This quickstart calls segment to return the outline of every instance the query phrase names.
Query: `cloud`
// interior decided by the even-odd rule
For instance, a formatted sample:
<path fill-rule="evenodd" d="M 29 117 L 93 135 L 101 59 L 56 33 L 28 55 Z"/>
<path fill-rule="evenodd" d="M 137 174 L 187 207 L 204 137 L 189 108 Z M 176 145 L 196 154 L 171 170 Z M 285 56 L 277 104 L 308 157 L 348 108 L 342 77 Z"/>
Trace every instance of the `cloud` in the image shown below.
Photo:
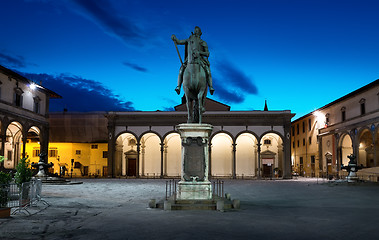
<path fill-rule="evenodd" d="M 82 112 L 97 111 L 135 111 L 132 102 L 122 100 L 120 96 L 116 95 L 110 90 L 105 87 L 100 83 L 95 81 L 82 78 L 81 77 L 68 74 L 51 75 L 43 73 L 39 74 L 18 72 L 22 75 L 29 79 L 38 83 L 42 80 L 42 85 L 47 88 L 56 92 L 64 98 L 62 99 L 51 99 L 50 102 L 49 110 L 53 112 L 56 111 L 62 111 L 66 108 L 70 111 L 78 111 Z"/>
<path fill-rule="evenodd" d="M 213 83 L 215 91 L 215 96 L 224 101 L 230 103 L 242 103 L 245 99 L 246 95 L 258 95 L 258 89 L 251 78 L 250 78 L 244 73 L 228 61 L 224 61 L 222 62 L 216 62 L 215 67 L 212 71 L 214 75 L 216 75 L 219 77 L 213 77 Z"/>
<path fill-rule="evenodd" d="M 94 1 L 84 0 L 72 0 L 76 5 L 80 7 L 83 12 L 79 12 L 87 17 L 88 17 L 106 31 L 108 34 L 116 36 L 120 38 L 124 41 L 128 43 L 132 43 L 137 45 L 141 45 L 139 40 L 144 39 L 144 35 L 137 25 L 130 20 L 124 17 L 120 17 L 117 13 L 116 9 L 112 6 L 110 2 L 106 0 L 98 0 Z"/>
<path fill-rule="evenodd" d="M 136 64 L 127 62 L 123 62 L 123 66 L 124 65 L 138 71 L 143 72 L 148 72 L 148 70 L 146 68 L 139 66 Z"/>
<path fill-rule="evenodd" d="M 14 57 L 4 54 L 5 53 L 0 53 L 0 63 L 3 65 L 7 65 L 8 67 L 15 68 L 22 68 L 26 67 L 26 63 L 24 57 L 20 56 Z"/>

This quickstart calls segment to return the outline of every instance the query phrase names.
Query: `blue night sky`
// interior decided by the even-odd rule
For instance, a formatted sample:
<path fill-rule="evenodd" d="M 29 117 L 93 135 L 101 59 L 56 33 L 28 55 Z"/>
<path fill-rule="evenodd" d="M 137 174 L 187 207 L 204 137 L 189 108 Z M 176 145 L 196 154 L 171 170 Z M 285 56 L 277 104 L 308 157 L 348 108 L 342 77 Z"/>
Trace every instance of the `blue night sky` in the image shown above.
<path fill-rule="evenodd" d="M 65 106 L 70 111 L 83 111 L 140 110 L 144 111 L 169 110 L 181 103 L 181 97 L 174 92 L 180 63 L 174 44 L 170 38 L 173 33 L 180 39 L 188 38 L 195 26 L 200 26 L 203 32 L 202 39 L 208 42 L 215 93 L 211 98 L 231 106 L 231 110 L 263 110 L 264 100 L 268 101 L 269 110 L 290 110 L 297 114 L 294 120 L 379 78 L 379 0 L 243 0 L 191 1 L 190 5 L 182 1 L 138 0 L 134 1 L 110 0 L 0 0 L 0 64 L 18 72 L 63 96 L 63 99 L 55 99 L 51 101 L 50 111 L 62 111 Z M 179 46 L 183 58 L 185 47 Z"/>

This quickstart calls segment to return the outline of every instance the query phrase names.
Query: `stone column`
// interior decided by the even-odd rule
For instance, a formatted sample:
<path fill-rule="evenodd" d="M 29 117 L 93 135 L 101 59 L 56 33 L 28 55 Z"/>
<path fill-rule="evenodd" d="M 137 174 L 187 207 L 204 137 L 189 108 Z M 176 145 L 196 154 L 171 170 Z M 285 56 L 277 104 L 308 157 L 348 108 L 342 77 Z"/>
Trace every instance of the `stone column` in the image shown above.
<path fill-rule="evenodd" d="M 140 164 L 140 145 L 142 145 L 138 142 L 136 145 L 137 149 L 136 152 L 137 150 L 137 155 L 136 166 L 137 170 L 136 168 L 136 177 L 139 178 L 140 176 L 139 172 L 140 172 L 139 168 Z"/>
<path fill-rule="evenodd" d="M 339 137 L 338 133 L 337 133 L 333 135 L 335 143 L 333 147 L 334 147 L 334 152 L 336 153 L 337 169 L 336 168 L 337 179 L 339 179 L 339 172 L 341 168 L 341 159 L 342 161 L 341 157 L 340 150 L 338 146 L 339 144 Z"/>
<path fill-rule="evenodd" d="M 164 143 L 160 143 L 161 160 L 161 169 L 160 178 L 163 178 L 164 174 Z"/>
<path fill-rule="evenodd" d="M 115 136 L 115 125 L 114 121 L 115 116 L 111 115 L 109 116 L 108 117 L 108 127 L 107 125 L 108 133 L 108 163 L 107 165 L 108 177 L 114 177 L 114 157 L 116 149 L 115 148 L 115 142 L 116 140 L 114 134 Z"/>
<path fill-rule="evenodd" d="M 26 147 L 27 139 L 27 135 L 26 134 L 22 136 L 23 145 L 22 158 L 25 158 L 26 156 Z"/>
<path fill-rule="evenodd" d="M 283 168 L 283 178 L 288 179 L 292 178 L 291 165 L 291 141 L 290 137 L 291 125 L 290 119 L 288 119 L 288 121 L 284 126 L 284 137 L 283 141 L 284 153 L 283 163 L 284 161 Z"/>
<path fill-rule="evenodd" d="M 261 177 L 261 145 L 259 142 L 257 145 L 258 150 L 257 148 L 258 158 L 258 163 L 257 170 L 258 168 L 257 175 L 258 175 L 257 178 L 260 179 Z"/>
<path fill-rule="evenodd" d="M 209 170 L 208 175 L 208 179 L 211 179 L 212 175 L 212 166 L 211 162 L 212 158 L 211 159 L 212 154 L 211 156 L 212 150 L 212 145 L 210 141 L 209 140 L 208 149 L 208 153 L 209 159 L 208 168 Z"/>
<path fill-rule="evenodd" d="M 236 179 L 236 145 L 238 144 L 233 143 L 232 146 L 232 152 L 233 150 L 232 158 L 233 156 L 232 163 L 232 178 L 235 179 Z"/>

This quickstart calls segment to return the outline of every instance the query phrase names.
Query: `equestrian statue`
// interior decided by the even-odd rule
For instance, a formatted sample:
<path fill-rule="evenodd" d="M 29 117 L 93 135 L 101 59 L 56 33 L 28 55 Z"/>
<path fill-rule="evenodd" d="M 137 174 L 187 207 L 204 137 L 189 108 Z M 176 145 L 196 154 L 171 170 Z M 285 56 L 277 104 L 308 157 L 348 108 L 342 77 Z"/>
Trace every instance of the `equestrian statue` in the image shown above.
<path fill-rule="evenodd" d="M 210 64 L 208 60 L 209 54 L 207 43 L 201 39 L 202 31 L 197 25 L 194 30 L 194 31 L 188 39 L 181 40 L 177 39 L 175 35 L 171 35 L 171 39 L 173 40 L 181 62 L 178 79 L 178 84 L 175 90 L 180 95 L 180 89 L 182 85 L 185 94 L 188 117 L 187 123 L 202 123 L 202 115 L 205 111 L 204 105 L 207 93 L 208 85 L 211 96 L 215 90 L 213 89 L 212 78 L 210 70 Z M 185 45 L 185 58 L 184 63 L 181 59 L 177 45 Z"/>

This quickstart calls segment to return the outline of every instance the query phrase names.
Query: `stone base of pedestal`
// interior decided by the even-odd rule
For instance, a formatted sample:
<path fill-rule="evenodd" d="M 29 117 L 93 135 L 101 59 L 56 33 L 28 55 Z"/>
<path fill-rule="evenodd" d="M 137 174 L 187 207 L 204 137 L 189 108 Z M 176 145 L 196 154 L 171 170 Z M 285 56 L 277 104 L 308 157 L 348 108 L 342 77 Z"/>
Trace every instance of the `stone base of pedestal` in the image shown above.
<path fill-rule="evenodd" d="M 180 181 L 178 184 L 178 189 L 176 199 L 181 200 L 207 200 L 212 199 L 212 189 L 211 182 L 207 181 L 203 182 L 190 182 Z"/>
<path fill-rule="evenodd" d="M 353 183 L 358 182 L 359 179 L 356 173 L 357 172 L 353 172 L 351 171 L 347 177 L 347 182 L 349 183 Z"/>

